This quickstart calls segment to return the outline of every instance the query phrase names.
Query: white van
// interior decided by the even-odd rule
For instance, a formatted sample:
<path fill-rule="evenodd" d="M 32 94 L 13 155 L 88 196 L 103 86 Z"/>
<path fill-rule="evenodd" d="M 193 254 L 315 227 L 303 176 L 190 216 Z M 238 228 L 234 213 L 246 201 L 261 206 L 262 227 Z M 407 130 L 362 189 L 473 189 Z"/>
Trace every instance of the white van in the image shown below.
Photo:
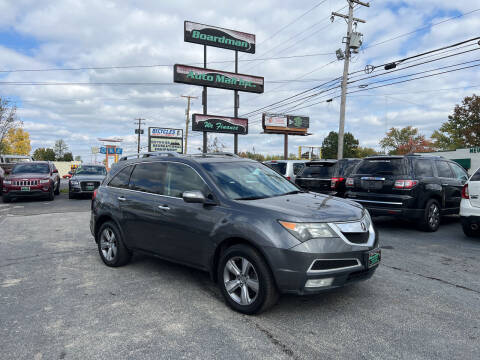
<path fill-rule="evenodd" d="M 273 160 L 269 161 L 265 161 L 264 164 L 270 167 L 285 177 L 290 181 L 295 182 L 296 175 L 302 170 L 305 165 L 307 161 L 303 160 Z"/>
<path fill-rule="evenodd" d="M 480 235 L 480 169 L 477 170 L 465 184 L 462 190 L 462 197 L 460 205 L 460 216 L 463 230 L 466 236 L 472 237 Z"/>

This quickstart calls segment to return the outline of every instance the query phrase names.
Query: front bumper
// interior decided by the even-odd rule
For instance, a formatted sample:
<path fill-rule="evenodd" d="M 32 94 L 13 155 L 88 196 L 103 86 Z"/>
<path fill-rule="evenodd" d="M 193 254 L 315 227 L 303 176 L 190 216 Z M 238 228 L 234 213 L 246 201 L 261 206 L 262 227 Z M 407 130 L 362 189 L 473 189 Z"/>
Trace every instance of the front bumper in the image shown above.
<path fill-rule="evenodd" d="M 41 196 L 45 196 L 49 195 L 50 188 L 49 184 L 34 185 L 30 186 L 28 191 L 22 191 L 22 186 L 7 186 L 6 187 L 4 183 L 2 192 L 4 196 L 12 198 L 30 197 Z"/>

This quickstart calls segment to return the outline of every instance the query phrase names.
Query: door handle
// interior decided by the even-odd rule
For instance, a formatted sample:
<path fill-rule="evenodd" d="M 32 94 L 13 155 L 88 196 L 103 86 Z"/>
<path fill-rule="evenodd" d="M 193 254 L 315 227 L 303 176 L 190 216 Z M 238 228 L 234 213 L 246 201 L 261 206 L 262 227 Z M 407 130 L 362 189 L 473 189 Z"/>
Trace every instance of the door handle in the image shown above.
<path fill-rule="evenodd" d="M 126 201 L 126 198 L 122 196 L 121 196 L 117 198 L 119 201 Z"/>
<path fill-rule="evenodd" d="M 167 205 L 159 205 L 158 208 L 162 210 L 170 210 L 170 207 Z"/>

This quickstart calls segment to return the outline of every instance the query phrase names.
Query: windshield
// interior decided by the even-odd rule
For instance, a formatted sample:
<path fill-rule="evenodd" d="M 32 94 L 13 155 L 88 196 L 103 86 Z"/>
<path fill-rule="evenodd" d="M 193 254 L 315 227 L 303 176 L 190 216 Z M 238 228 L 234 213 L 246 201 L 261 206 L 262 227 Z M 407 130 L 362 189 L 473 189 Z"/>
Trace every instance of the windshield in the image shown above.
<path fill-rule="evenodd" d="M 379 159 L 363 160 L 359 166 L 356 170 L 356 174 L 369 175 L 402 175 L 406 174 L 405 163 L 403 159 L 397 159 Z"/>
<path fill-rule="evenodd" d="M 15 165 L 12 171 L 12 174 L 31 173 L 42 174 L 46 174 L 50 172 L 48 164 L 22 163 L 24 164 L 19 164 Z"/>
<path fill-rule="evenodd" d="M 266 164 L 274 170 L 283 175 L 286 175 L 286 171 L 287 165 L 286 163 L 279 163 L 275 162 L 277 163 L 268 163 Z"/>
<path fill-rule="evenodd" d="M 78 167 L 75 171 L 75 175 L 106 175 L 106 168 L 102 166 L 80 166 L 82 167 Z"/>
<path fill-rule="evenodd" d="M 333 164 L 325 164 L 327 165 L 306 166 L 303 170 L 299 176 L 299 177 L 314 178 L 331 178 L 334 167 Z"/>
<path fill-rule="evenodd" d="M 208 171 L 216 183 L 225 193 L 230 199 L 239 200 L 251 200 L 278 196 L 300 192 L 298 188 L 275 171 L 264 165 L 259 163 L 247 162 L 241 162 L 227 163 L 223 162 L 221 163 L 209 163 L 203 164 L 204 168 Z"/>

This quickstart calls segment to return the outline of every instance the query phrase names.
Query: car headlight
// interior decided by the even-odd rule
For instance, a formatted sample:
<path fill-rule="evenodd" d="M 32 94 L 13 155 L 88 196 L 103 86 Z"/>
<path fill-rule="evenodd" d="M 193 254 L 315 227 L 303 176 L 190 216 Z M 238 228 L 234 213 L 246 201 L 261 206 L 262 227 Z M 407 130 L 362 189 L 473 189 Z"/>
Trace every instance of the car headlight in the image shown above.
<path fill-rule="evenodd" d="M 12 181 L 10 180 L 5 180 L 2 182 L 6 185 L 11 185 L 12 183 Z"/>
<path fill-rule="evenodd" d="M 283 221 L 278 221 L 282 226 L 299 240 L 302 242 L 315 238 L 326 238 L 339 237 L 331 228 L 328 224 L 324 223 L 295 223 Z"/>
<path fill-rule="evenodd" d="M 70 183 L 72 186 L 78 186 L 79 184 L 79 182 L 75 180 L 71 180 Z"/>
<path fill-rule="evenodd" d="M 50 180 L 51 179 L 46 178 L 48 179 L 42 179 L 38 182 L 41 184 L 48 184 Z"/>

